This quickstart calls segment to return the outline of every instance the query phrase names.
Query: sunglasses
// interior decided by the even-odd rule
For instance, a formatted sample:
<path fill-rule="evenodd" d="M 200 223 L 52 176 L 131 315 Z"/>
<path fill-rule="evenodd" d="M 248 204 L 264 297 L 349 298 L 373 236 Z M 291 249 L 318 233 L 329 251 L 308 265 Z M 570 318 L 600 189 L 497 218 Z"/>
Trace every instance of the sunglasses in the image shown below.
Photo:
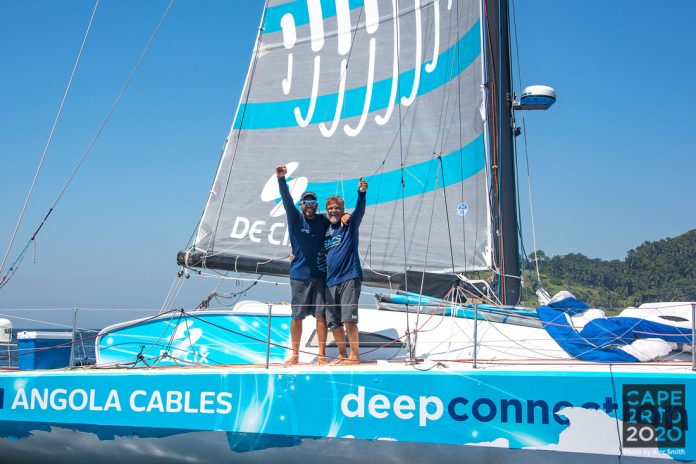
<path fill-rule="evenodd" d="M 300 201 L 300 204 L 307 206 L 316 206 L 318 202 L 316 201 L 318 200 L 304 200 Z"/>

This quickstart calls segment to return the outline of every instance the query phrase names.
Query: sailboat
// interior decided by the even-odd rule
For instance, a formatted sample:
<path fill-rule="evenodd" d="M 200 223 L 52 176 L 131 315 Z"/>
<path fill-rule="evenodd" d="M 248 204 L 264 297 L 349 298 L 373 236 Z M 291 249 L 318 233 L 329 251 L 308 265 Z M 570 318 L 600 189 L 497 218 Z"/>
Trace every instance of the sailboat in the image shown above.
<path fill-rule="evenodd" d="M 530 88 L 517 102 L 511 90 L 507 2 L 490 0 L 268 0 L 264 11 L 242 96 L 194 241 L 176 256 L 183 272 L 227 272 L 288 277 L 290 247 L 274 167 L 285 163 L 292 196 L 297 201 L 306 189 L 315 192 L 321 201 L 337 193 L 354 205 L 359 178 L 368 180 L 367 211 L 359 231 L 364 284 L 393 291 L 380 297 L 381 309 L 360 311 L 361 366 L 316 366 L 317 339 L 310 319 L 305 321 L 299 365 L 287 366 L 290 314 L 288 305 L 245 300 L 231 309 L 171 311 L 102 329 L 96 341 L 98 363 L 94 368 L 5 372 L 0 375 L 0 453 L 7 462 L 105 460 L 109 462 L 324 462 L 329 458 L 349 462 L 567 461 L 572 462 L 663 459 L 696 460 L 695 435 L 687 421 L 696 411 L 687 401 L 696 389 L 692 364 L 693 304 L 664 303 L 629 309 L 620 319 L 605 318 L 571 295 L 545 296 L 539 309 L 517 307 L 520 291 L 513 146 L 515 110 L 548 107 L 556 97 L 548 87 Z M 472 271 L 494 271 L 495 282 L 466 279 Z M 335 342 L 330 341 L 327 356 L 337 356 Z"/>

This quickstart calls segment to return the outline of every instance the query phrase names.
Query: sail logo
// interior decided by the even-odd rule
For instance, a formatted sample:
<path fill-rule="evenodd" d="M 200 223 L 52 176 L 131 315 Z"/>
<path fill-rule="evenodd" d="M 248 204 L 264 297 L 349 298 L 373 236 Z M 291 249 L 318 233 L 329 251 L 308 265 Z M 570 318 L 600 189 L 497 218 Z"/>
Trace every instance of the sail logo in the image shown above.
<path fill-rule="evenodd" d="M 190 328 L 195 321 L 186 320 L 177 325 L 171 338 L 173 342 L 173 347 L 171 351 L 163 350 L 160 351 L 160 356 L 170 356 L 174 359 L 192 363 L 208 364 L 208 352 L 207 347 L 203 346 L 197 347 L 198 349 L 194 349 L 194 345 L 200 340 L 203 335 L 202 329 L 198 328 Z"/>
<path fill-rule="evenodd" d="M 267 181 L 264 186 L 261 193 L 261 200 L 264 202 L 276 202 L 270 212 L 270 217 L 279 217 L 285 214 L 285 211 L 282 202 L 279 201 L 281 197 L 279 189 L 277 176 L 273 173 Z M 288 179 L 287 184 L 291 194 L 294 205 L 298 202 L 302 194 L 306 190 L 309 180 L 305 177 L 301 177 L 290 179 L 291 174 L 299 167 L 299 162 L 290 162 L 286 164 L 287 173 L 286 176 Z"/>
<path fill-rule="evenodd" d="M 464 216 L 468 213 L 469 207 L 467 203 L 460 203 L 457 208 L 457 214 L 460 216 Z"/>
<path fill-rule="evenodd" d="M 337 75 L 332 76 L 339 90 L 335 97 L 336 105 L 330 123 L 322 122 L 318 126 L 322 135 L 328 139 L 337 133 L 345 106 L 348 66 L 355 35 L 362 26 L 369 39 L 366 85 L 358 94 L 364 95 L 360 116 L 355 124 L 343 123 L 343 133 L 350 137 L 355 137 L 362 132 L 367 122 L 370 111 L 375 83 L 375 67 L 377 48 L 375 36 L 380 26 L 387 27 L 392 22 L 391 29 L 384 34 L 392 37 L 392 71 L 389 99 L 384 113 L 375 115 L 374 120 L 378 126 L 385 125 L 391 119 L 396 103 L 407 107 L 413 104 L 419 91 L 422 72 L 431 73 L 436 69 L 440 50 L 440 0 L 432 0 L 433 32 L 432 59 L 423 66 L 423 28 L 421 0 L 414 0 L 412 8 L 415 24 L 415 51 L 413 59 L 413 77 L 408 94 L 402 96 L 399 87 L 400 71 L 405 59 L 401 50 L 401 42 L 413 36 L 412 30 L 401 30 L 397 0 L 391 0 L 391 11 L 379 11 L 378 0 L 365 0 L 357 22 L 364 18 L 364 24 L 353 23 L 349 0 L 335 0 L 337 51 L 341 61 Z M 317 104 L 321 76 L 331 74 L 321 70 L 321 54 L 327 38 L 324 29 L 324 14 L 321 0 L 306 0 L 309 19 L 310 45 L 314 54 L 311 94 L 307 108 L 294 107 L 293 112 L 297 125 L 302 128 L 306 127 L 313 121 Z M 289 96 L 293 85 L 294 55 L 293 51 L 298 42 L 296 21 L 293 13 L 287 13 L 280 20 L 283 37 L 283 44 L 287 52 L 287 72 L 281 83 L 283 94 Z M 447 0 L 447 11 L 452 9 L 452 0 Z M 357 72 L 363 73 L 361 66 L 354 66 Z M 329 88 L 332 84 L 322 85 Z"/>
<path fill-rule="evenodd" d="M 250 221 L 247 217 L 237 216 L 234 222 L 230 236 L 234 239 L 242 240 L 247 238 L 254 243 L 260 243 L 264 237 L 272 245 L 280 245 L 287 246 L 290 242 L 286 222 L 277 222 L 270 224 L 263 220 Z M 262 189 L 260 197 L 263 202 L 274 202 L 269 214 L 271 218 L 282 217 L 285 213 L 279 189 L 277 175 L 273 174 L 268 179 Z M 289 178 L 297 169 L 300 163 L 292 161 L 285 164 L 287 171 L 286 175 L 287 183 L 294 205 L 298 202 L 301 196 L 306 190 L 309 182 L 306 177 Z"/>

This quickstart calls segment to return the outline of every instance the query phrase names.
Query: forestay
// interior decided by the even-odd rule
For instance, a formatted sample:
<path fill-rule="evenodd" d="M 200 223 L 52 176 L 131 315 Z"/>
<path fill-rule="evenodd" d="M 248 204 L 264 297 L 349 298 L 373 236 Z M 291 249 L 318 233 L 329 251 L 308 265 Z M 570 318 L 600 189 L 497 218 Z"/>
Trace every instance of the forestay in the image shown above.
<path fill-rule="evenodd" d="M 480 6 L 478 1 L 360 0 L 270 0 L 267 6 L 241 100 L 193 247 L 179 254 L 180 264 L 282 275 L 287 272 L 290 247 L 274 167 L 282 163 L 288 166 L 292 197 L 297 201 L 304 190 L 317 192 L 321 210 L 328 195 L 343 195 L 349 212 L 355 203 L 359 177 L 368 180 L 367 211 L 360 230 L 360 251 L 368 283 L 387 285 L 403 279 L 405 265 L 418 284 L 423 271 L 430 275 L 489 268 L 491 256 L 484 132 L 482 76 L 483 70 Z"/>

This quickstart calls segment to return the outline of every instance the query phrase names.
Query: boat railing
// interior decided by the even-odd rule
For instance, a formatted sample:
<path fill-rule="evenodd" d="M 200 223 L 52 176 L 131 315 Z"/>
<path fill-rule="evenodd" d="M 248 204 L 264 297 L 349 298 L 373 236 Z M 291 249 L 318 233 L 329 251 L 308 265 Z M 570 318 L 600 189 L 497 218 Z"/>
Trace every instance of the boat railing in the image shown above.
<path fill-rule="evenodd" d="M 273 304 L 268 304 L 268 309 L 267 330 L 266 353 L 266 369 L 269 369 L 270 365 L 271 340 L 271 328 L 272 308 Z"/>
<path fill-rule="evenodd" d="M 29 354 L 43 351 L 70 347 L 68 368 L 72 369 L 84 365 L 83 361 L 87 361 L 87 351 L 84 346 L 85 341 L 95 337 L 85 337 L 86 331 L 77 327 L 78 308 L 71 308 L 73 317 L 72 330 L 70 336 L 63 331 L 65 341 L 55 346 L 30 350 Z M 481 348 L 487 348 L 485 340 L 481 340 L 481 322 L 485 325 L 486 319 L 481 317 L 481 309 L 478 304 L 474 304 L 470 327 L 472 331 L 470 341 L 473 345 L 471 360 L 473 369 L 478 367 Z M 272 340 L 272 319 L 278 316 L 278 312 L 274 315 L 273 304 L 263 304 L 267 307 L 265 338 L 262 334 L 256 342 L 260 342 L 260 349 L 265 351 L 265 368 L 270 370 L 272 362 L 272 349 L 278 345 Z M 696 302 L 690 302 L 682 305 L 690 309 L 691 322 L 690 320 L 691 338 L 690 343 L 680 343 L 679 348 L 683 354 L 690 353 L 692 371 L 696 372 Z M 14 364 L 22 354 L 17 340 L 11 340 L 10 342 L 0 343 L 0 353 L 4 354 L 0 359 L 0 367 L 17 368 Z M 376 349 L 388 344 L 391 348 L 393 340 L 389 340 L 390 343 L 380 340 L 374 342 Z M 688 355 L 681 358 L 682 362 L 688 360 Z M 365 342 L 365 347 L 371 344 Z"/>
<path fill-rule="evenodd" d="M 12 365 L 13 353 L 16 353 L 18 351 L 18 347 L 17 343 L 13 342 L 5 342 L 0 344 L 0 352 L 5 353 L 6 351 L 6 355 L 0 356 L 0 368 L 9 368 L 13 367 Z"/>

